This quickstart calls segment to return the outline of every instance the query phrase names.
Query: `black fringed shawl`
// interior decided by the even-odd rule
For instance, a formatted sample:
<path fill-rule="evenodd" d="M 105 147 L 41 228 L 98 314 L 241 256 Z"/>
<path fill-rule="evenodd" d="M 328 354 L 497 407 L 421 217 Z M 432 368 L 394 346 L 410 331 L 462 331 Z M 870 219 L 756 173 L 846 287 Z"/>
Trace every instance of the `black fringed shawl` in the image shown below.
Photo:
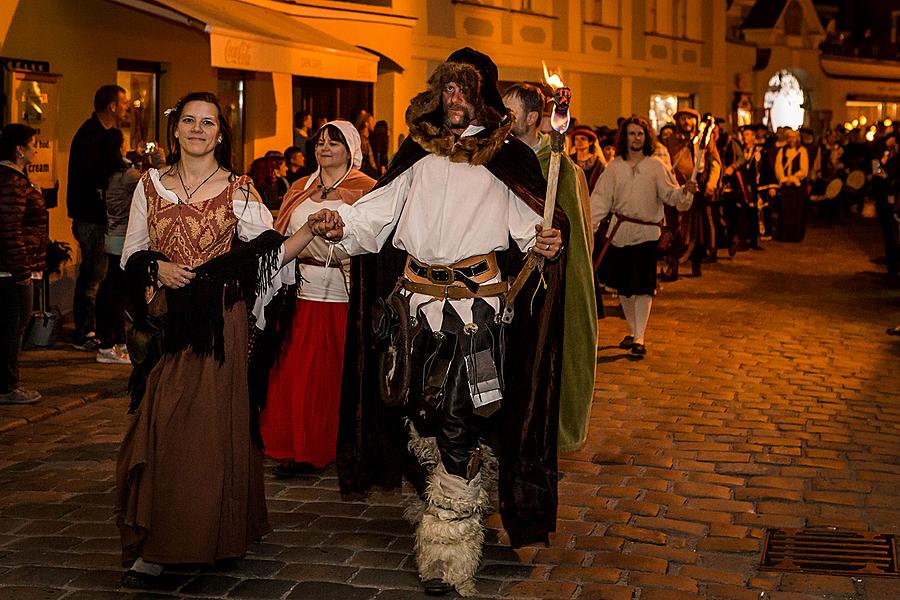
<path fill-rule="evenodd" d="M 160 290 L 165 296 L 166 312 L 161 321 L 163 353 L 174 354 L 188 349 L 201 356 L 213 355 L 220 364 L 224 361 L 224 312 L 243 299 L 251 309 L 256 297 L 266 292 L 271 284 L 270 278 L 278 269 L 279 252 L 285 238 L 273 229 L 261 234 L 252 241 L 233 245 L 230 251 L 195 268 L 196 277 L 185 288 Z M 167 257 L 157 252 L 147 250 L 137 252 L 129 258 L 125 268 L 127 304 L 133 326 L 137 331 L 152 332 L 156 327 L 150 318 L 145 295 L 146 289 L 156 285 L 154 261 L 168 261 Z M 259 350 L 251 360 L 252 365 L 269 367 L 274 361 L 270 355 L 281 346 L 276 339 L 288 329 L 295 303 L 283 300 L 290 293 L 280 293 L 265 309 L 267 323 L 266 344 L 255 344 Z M 159 356 L 153 356 L 135 365 L 129 385 L 131 399 L 130 412 L 136 411 L 145 391 L 146 381 Z M 265 377 L 259 375 L 260 368 L 250 368 L 249 377 L 251 402 L 255 418 L 265 405 Z"/>
<path fill-rule="evenodd" d="M 540 279 L 534 274 L 517 299 L 515 319 L 507 329 L 507 359 L 505 363 L 504 424 L 498 451 L 500 462 L 500 511 L 513 548 L 533 543 L 548 543 L 549 533 L 555 531 L 557 502 L 557 446 L 559 383 L 562 353 L 563 281 L 565 254 L 557 261 L 545 263 L 544 276 L 548 286 L 545 293 L 535 293 Z M 405 254 L 393 246 L 393 233 L 377 253 L 352 258 L 351 289 L 340 410 L 337 463 L 341 492 L 350 495 L 364 494 L 373 486 L 398 487 L 408 455 L 402 421 L 403 409 L 389 408 L 378 399 L 376 356 L 371 340 L 372 309 L 377 299 L 387 297 L 402 272 Z M 536 155 L 527 145 L 509 136 L 485 167 L 538 214 L 542 213 L 546 186 Z M 383 187 L 430 153 L 410 137 L 406 139 L 376 187 Z M 508 250 L 499 254 L 507 277 L 514 276 L 522 266 L 524 256 L 512 241 Z M 565 213 L 556 206 L 552 225 L 562 231 L 564 241 L 568 239 L 569 223 Z"/>

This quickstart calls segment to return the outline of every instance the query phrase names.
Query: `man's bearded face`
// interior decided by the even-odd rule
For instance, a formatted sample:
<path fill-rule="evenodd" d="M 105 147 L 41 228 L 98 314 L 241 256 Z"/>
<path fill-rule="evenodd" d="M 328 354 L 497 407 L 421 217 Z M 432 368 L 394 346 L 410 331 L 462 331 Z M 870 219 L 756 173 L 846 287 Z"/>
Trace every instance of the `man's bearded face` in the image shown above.
<path fill-rule="evenodd" d="M 686 134 L 690 134 L 694 132 L 695 128 L 695 122 L 696 118 L 692 115 L 688 114 L 682 114 L 678 116 L 677 123 L 679 128 L 682 132 Z"/>
<path fill-rule="evenodd" d="M 445 85 L 442 94 L 442 101 L 445 118 L 445 123 L 452 129 L 466 129 L 475 118 L 474 106 L 467 100 L 458 84 L 452 82 Z"/>
<path fill-rule="evenodd" d="M 641 153 L 645 143 L 645 132 L 642 126 L 637 124 L 627 124 L 626 132 L 629 152 L 637 154 Z"/>

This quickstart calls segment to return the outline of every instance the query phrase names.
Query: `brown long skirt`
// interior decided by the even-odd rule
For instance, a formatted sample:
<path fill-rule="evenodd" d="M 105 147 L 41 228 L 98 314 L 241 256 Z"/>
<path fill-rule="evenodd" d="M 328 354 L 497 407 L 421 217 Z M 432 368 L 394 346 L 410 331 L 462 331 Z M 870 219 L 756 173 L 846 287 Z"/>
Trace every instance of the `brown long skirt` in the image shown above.
<path fill-rule="evenodd" d="M 212 356 L 201 357 L 189 351 L 163 357 L 148 377 L 146 393 L 123 441 L 118 458 L 116 475 L 117 491 L 116 514 L 121 537 L 123 565 L 128 566 L 137 558 L 159 563 L 211 563 L 217 560 L 243 556 L 249 545 L 269 531 L 265 500 L 262 455 L 251 439 L 247 376 L 248 325 L 245 304 L 239 303 L 224 315 L 225 362 L 220 365 Z"/>

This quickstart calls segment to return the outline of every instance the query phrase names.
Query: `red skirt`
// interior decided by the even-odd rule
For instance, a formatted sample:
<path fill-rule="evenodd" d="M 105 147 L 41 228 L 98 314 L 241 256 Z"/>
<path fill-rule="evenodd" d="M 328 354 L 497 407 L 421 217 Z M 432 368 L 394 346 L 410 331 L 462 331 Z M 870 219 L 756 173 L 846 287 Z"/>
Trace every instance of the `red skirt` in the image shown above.
<path fill-rule="evenodd" d="M 323 302 L 298 299 L 293 325 L 280 359 L 270 373 L 267 406 L 261 417 L 261 431 L 267 456 L 276 459 L 310 463 L 320 469 L 335 461 L 339 414 L 340 390 L 348 311 L 348 304 Z"/>

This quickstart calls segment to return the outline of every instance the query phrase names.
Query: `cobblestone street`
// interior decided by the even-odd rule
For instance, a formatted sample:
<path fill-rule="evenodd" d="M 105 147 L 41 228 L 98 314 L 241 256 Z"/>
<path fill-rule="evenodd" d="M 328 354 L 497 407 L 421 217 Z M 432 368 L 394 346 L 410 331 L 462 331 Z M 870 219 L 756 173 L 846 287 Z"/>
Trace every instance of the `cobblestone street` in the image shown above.
<path fill-rule="evenodd" d="M 813 228 L 799 246 L 768 242 L 764 252 L 745 252 L 704 267 L 704 277 L 666 284 L 654 304 L 647 335 L 648 357 L 634 359 L 616 346 L 627 330 L 624 320 L 613 317 L 601 321 L 598 375 L 589 442 L 582 451 L 562 456 L 558 529 L 550 547 L 507 548 L 498 515 L 491 515 L 478 591 L 485 598 L 609 600 L 900 600 L 900 578 L 767 573 L 757 568 L 766 527 L 837 527 L 900 533 L 900 339 L 885 335 L 885 328 L 900 324 L 900 290 L 885 288 L 882 267 L 870 262 L 879 252 L 880 233 L 872 221 L 840 226 Z M 273 530 L 244 560 L 210 569 L 178 569 L 165 575 L 165 592 L 133 594 L 120 589 L 119 542 L 112 518 L 114 458 L 126 424 L 125 368 L 96 365 L 91 355 L 57 350 L 25 353 L 24 383 L 46 392 L 48 400 L 30 408 L 3 409 L 0 418 L 0 599 L 93 600 L 176 597 L 402 600 L 422 597 L 412 558 L 412 530 L 402 519 L 402 493 L 375 493 L 365 502 L 341 501 L 334 471 L 285 482 L 268 479 L 268 503 Z"/>

